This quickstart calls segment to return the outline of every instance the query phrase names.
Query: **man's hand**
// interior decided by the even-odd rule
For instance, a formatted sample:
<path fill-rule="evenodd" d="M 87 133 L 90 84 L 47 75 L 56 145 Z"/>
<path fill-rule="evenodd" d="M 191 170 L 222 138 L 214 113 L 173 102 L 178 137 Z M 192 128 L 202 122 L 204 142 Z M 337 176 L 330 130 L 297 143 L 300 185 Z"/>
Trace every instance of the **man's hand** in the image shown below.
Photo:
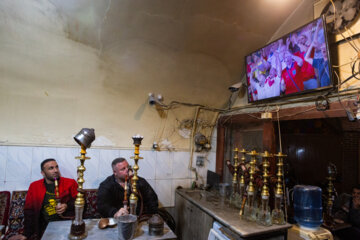
<path fill-rule="evenodd" d="M 56 213 L 60 215 L 61 214 L 65 212 L 67 208 L 67 204 L 65 203 L 61 203 L 59 204 L 55 207 Z"/>
<path fill-rule="evenodd" d="M 26 240 L 27 239 L 24 235 L 18 234 L 19 235 L 15 235 L 9 238 L 9 240 Z"/>
<path fill-rule="evenodd" d="M 114 218 L 119 218 L 117 217 L 125 215 L 129 214 L 128 210 L 124 208 L 122 208 L 117 212 L 115 213 Z"/>

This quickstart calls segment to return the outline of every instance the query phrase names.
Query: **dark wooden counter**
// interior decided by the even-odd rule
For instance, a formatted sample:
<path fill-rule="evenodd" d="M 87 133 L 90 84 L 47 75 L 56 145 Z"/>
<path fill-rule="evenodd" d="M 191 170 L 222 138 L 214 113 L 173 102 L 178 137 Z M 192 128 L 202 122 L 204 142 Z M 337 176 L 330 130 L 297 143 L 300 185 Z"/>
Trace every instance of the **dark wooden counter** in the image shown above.
<path fill-rule="evenodd" d="M 220 197 L 217 193 L 200 190 L 179 189 L 175 192 L 195 205 L 219 222 L 226 227 L 230 229 L 241 237 L 244 238 L 257 239 L 255 238 L 261 237 L 258 239 L 266 239 L 266 236 L 273 236 L 282 235 L 286 239 L 287 230 L 293 226 L 291 224 L 266 226 L 259 225 L 255 222 L 250 222 L 242 219 L 239 214 L 239 210 L 231 206 L 230 205 L 227 199 Z"/>

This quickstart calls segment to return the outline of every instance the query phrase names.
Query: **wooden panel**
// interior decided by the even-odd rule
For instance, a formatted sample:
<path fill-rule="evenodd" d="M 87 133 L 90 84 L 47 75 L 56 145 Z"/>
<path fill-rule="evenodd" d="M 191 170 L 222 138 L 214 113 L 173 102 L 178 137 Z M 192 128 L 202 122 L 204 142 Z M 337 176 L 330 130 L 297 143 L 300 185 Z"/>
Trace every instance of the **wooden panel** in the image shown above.
<path fill-rule="evenodd" d="M 207 240 L 209 232 L 212 227 L 213 222 L 213 218 L 202 210 L 178 194 L 176 192 L 175 197 L 175 211 L 176 230 L 176 234 L 179 240 Z"/>
<path fill-rule="evenodd" d="M 186 229 L 190 228 L 189 227 L 189 223 L 188 219 L 190 219 L 191 218 L 190 213 L 191 212 L 187 210 L 186 205 L 187 200 L 186 200 L 178 194 L 176 192 L 175 197 L 175 212 L 176 230 L 176 234 L 179 240 L 183 239 L 187 239 L 186 233 Z"/>
<path fill-rule="evenodd" d="M 274 123 L 271 121 L 266 121 L 265 123 L 264 121 L 263 134 L 263 147 L 264 151 L 266 150 L 271 153 L 276 153 L 276 138 L 275 134 Z M 270 158 L 269 160 L 270 164 L 270 168 L 269 170 L 271 175 L 274 175 L 276 170 L 276 159 L 274 158 Z"/>
<path fill-rule="evenodd" d="M 288 174 L 292 179 L 294 184 L 302 184 L 320 186 L 326 185 L 327 169 L 327 164 L 331 162 L 338 166 L 338 171 L 341 171 L 342 152 L 341 147 L 341 138 L 335 135 L 300 134 L 284 134 L 283 137 L 284 151 L 288 156 L 285 161 L 290 165 L 290 171 Z"/>
<path fill-rule="evenodd" d="M 200 240 L 207 240 L 209 232 L 212 227 L 213 223 L 213 218 L 202 210 L 196 206 L 190 203 L 192 205 L 190 206 L 191 216 L 192 216 L 190 221 L 191 223 L 191 238 L 187 238 L 187 239 Z"/>

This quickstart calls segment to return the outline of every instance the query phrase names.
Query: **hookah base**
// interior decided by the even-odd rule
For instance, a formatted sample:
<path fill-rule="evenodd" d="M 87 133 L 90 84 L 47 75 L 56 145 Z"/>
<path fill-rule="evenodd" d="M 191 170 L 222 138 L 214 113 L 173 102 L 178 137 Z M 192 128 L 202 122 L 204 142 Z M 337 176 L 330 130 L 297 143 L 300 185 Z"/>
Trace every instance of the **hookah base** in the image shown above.
<path fill-rule="evenodd" d="M 272 224 L 272 220 L 271 215 L 269 211 L 263 212 L 264 211 L 259 211 L 258 215 L 257 216 L 257 223 L 260 225 L 267 226 L 271 226 Z"/>
<path fill-rule="evenodd" d="M 244 211 L 244 215 L 242 216 L 243 218 L 244 219 L 248 221 L 255 222 L 257 219 L 256 214 L 257 216 L 257 208 L 246 206 L 245 205 Z"/>
<path fill-rule="evenodd" d="M 272 220 L 273 224 L 280 225 L 284 225 L 286 223 L 284 219 L 284 212 L 281 210 L 277 210 L 275 208 L 272 212 Z"/>
<path fill-rule="evenodd" d="M 87 237 L 87 232 L 85 230 L 85 222 L 80 223 L 82 224 L 78 224 L 80 225 L 72 224 L 71 227 L 70 234 L 68 235 L 69 239 L 73 240 L 84 239 Z"/>
<path fill-rule="evenodd" d="M 236 208 L 240 209 L 242 204 L 242 199 L 240 195 L 236 193 L 237 194 L 232 194 L 230 197 L 230 205 L 234 206 Z"/>

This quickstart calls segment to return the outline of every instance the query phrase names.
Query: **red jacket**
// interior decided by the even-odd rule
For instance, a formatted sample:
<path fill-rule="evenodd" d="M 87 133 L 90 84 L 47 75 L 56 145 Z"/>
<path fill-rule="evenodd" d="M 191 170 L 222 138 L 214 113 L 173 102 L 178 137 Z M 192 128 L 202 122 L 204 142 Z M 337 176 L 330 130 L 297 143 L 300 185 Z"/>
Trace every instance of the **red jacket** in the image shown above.
<path fill-rule="evenodd" d="M 32 238 L 40 238 L 44 229 L 42 229 L 43 224 L 40 224 L 41 218 L 40 214 L 43 201 L 46 192 L 46 188 L 44 183 L 45 179 L 40 179 L 30 184 L 26 197 L 24 209 L 25 220 L 24 225 L 24 235 L 29 238 L 33 236 Z M 74 201 L 76 197 L 77 193 L 77 188 L 78 186 L 76 181 L 72 179 L 60 177 L 59 182 L 59 190 L 60 198 L 62 203 L 67 203 L 68 206 L 67 209 L 63 215 L 67 215 L 74 210 Z M 36 236 L 32 235 L 36 234 Z"/>

